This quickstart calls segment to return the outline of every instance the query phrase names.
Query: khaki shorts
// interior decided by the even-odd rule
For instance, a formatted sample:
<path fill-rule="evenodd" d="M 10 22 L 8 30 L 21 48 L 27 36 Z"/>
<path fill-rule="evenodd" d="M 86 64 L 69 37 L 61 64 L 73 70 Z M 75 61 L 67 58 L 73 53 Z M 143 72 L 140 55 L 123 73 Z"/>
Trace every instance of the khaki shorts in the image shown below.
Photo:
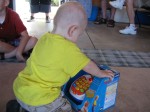
<path fill-rule="evenodd" d="M 21 101 L 18 99 L 17 100 L 18 102 L 21 106 L 23 108 L 30 112 L 72 112 L 72 109 L 70 104 L 69 101 L 61 96 L 59 97 L 53 102 L 49 104 L 40 106 L 30 106 L 26 104 L 25 104 Z"/>

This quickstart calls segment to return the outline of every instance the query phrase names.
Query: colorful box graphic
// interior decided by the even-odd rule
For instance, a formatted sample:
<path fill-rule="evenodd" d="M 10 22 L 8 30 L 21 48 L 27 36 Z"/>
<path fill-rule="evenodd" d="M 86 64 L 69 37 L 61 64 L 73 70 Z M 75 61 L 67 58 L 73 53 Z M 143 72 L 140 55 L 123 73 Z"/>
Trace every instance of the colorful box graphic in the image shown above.
<path fill-rule="evenodd" d="M 64 96 L 65 97 L 68 99 L 72 106 L 72 107 L 75 111 L 76 112 L 82 111 L 87 112 L 102 112 L 114 106 L 115 106 L 117 93 L 117 90 L 120 74 L 118 71 L 113 70 L 107 66 L 105 65 L 99 65 L 100 69 L 105 70 L 111 70 L 115 75 L 114 79 L 111 82 L 109 78 L 104 78 L 92 77 L 92 82 L 90 82 L 91 80 L 91 78 L 87 78 L 87 80 L 84 79 L 86 79 L 85 76 L 88 75 L 90 75 L 83 71 L 80 71 L 76 76 L 72 78 L 67 82 L 63 88 Z M 87 83 L 88 80 L 90 84 L 89 88 L 88 85 L 83 85 Z M 78 82 L 83 80 L 83 84 L 80 83 L 78 87 Z M 84 96 L 83 94 L 80 93 L 83 92 L 84 92 Z M 73 89 L 77 88 L 76 89 L 76 90 Z M 88 87 L 88 89 L 86 88 Z M 82 95 L 82 97 L 80 96 Z M 80 89 L 80 92 L 79 91 Z"/>

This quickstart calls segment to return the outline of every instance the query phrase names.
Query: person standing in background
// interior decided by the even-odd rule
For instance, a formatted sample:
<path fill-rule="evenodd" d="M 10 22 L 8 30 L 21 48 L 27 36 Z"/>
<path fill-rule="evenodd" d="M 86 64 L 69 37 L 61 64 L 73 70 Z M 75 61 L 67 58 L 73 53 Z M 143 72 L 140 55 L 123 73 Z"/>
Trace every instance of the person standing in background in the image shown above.
<path fill-rule="evenodd" d="M 115 0 L 117 1 L 113 1 L 109 2 L 111 6 L 113 6 L 115 8 L 119 9 L 123 9 L 124 2 L 125 4 L 126 2 L 126 7 L 127 13 L 129 20 L 129 26 L 128 26 L 125 28 L 121 30 L 118 31 L 122 34 L 126 34 L 135 35 L 137 34 L 137 29 L 135 25 L 135 19 L 134 21 L 135 17 L 134 6 L 134 2 L 138 1 L 136 0 Z"/>
<path fill-rule="evenodd" d="M 96 20 L 95 19 L 94 24 L 99 24 L 97 25 L 102 24 L 107 24 L 108 27 L 114 27 L 115 25 L 114 17 L 116 10 L 115 8 L 109 5 L 110 9 L 110 17 L 107 18 L 107 14 L 108 2 L 110 0 L 101 0 L 101 10 L 99 10 L 98 16 Z"/>
<path fill-rule="evenodd" d="M 46 23 L 50 23 L 50 19 L 49 14 L 51 10 L 51 0 L 30 0 L 30 6 L 31 12 L 31 16 L 29 20 L 26 22 L 32 22 L 34 19 L 34 14 L 40 12 L 44 12 L 46 16 Z"/>

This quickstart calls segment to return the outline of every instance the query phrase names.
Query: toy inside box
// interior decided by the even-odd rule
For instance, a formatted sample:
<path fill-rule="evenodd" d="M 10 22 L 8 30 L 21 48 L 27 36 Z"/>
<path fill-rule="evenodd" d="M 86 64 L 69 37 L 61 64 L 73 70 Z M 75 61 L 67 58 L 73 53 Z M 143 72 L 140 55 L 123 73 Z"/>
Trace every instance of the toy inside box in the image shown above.
<path fill-rule="evenodd" d="M 115 75 L 114 79 L 111 81 L 110 82 L 109 78 L 103 78 L 93 77 L 85 72 L 84 71 L 80 71 L 76 76 L 72 78 L 64 85 L 63 90 L 65 96 L 71 104 L 73 109 L 77 112 L 81 111 L 88 112 L 101 112 L 106 110 L 114 106 L 116 102 L 117 90 L 120 74 L 118 71 L 113 70 L 107 66 L 105 65 L 99 65 L 100 69 L 105 70 L 112 70 Z"/>

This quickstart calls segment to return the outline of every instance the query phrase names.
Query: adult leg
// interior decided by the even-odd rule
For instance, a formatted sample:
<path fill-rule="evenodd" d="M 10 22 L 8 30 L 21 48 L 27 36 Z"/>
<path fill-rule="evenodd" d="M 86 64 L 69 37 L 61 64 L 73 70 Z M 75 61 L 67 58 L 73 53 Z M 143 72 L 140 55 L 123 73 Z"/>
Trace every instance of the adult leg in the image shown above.
<path fill-rule="evenodd" d="M 98 24 L 106 24 L 107 20 L 106 19 L 106 15 L 107 5 L 107 1 L 106 0 L 102 0 L 101 3 L 102 17 L 97 21 L 93 23 Z M 100 10 L 99 13 L 100 15 Z"/>
<path fill-rule="evenodd" d="M 34 13 L 31 13 L 30 19 L 28 20 L 27 21 L 27 22 L 31 22 L 34 21 Z"/>
<path fill-rule="evenodd" d="M 31 16 L 34 20 L 34 14 L 36 13 L 31 13 Z"/>
<path fill-rule="evenodd" d="M 31 22 L 34 21 L 34 14 L 39 12 L 39 0 L 30 0 L 30 5 L 31 15 L 29 20 L 27 20 L 27 22 Z"/>
<path fill-rule="evenodd" d="M 116 10 L 115 8 L 111 7 L 111 12 L 110 19 L 113 20 L 114 20 L 114 18 Z"/>
<path fill-rule="evenodd" d="M 134 7 L 134 0 L 126 0 L 126 7 L 127 13 L 129 20 L 130 25 L 124 29 L 119 31 L 120 33 L 124 34 L 128 34 L 135 35 L 137 33 L 135 25 L 134 16 L 135 18 Z"/>
<path fill-rule="evenodd" d="M 50 20 L 49 13 L 45 13 L 46 17 L 46 23 L 50 23 Z"/>
<path fill-rule="evenodd" d="M 129 19 L 130 24 L 135 24 L 134 17 L 135 19 L 134 6 L 134 0 L 126 0 L 126 5 L 127 9 L 126 7 L 127 11 L 127 12 Z"/>
<path fill-rule="evenodd" d="M 106 15 L 107 5 L 107 1 L 106 0 L 102 0 L 101 2 L 102 14 L 102 18 L 105 19 L 106 19 Z"/>
<path fill-rule="evenodd" d="M 111 13 L 110 18 L 107 22 L 107 26 L 110 27 L 114 27 L 115 25 L 114 17 L 116 10 L 116 9 L 111 6 Z"/>

